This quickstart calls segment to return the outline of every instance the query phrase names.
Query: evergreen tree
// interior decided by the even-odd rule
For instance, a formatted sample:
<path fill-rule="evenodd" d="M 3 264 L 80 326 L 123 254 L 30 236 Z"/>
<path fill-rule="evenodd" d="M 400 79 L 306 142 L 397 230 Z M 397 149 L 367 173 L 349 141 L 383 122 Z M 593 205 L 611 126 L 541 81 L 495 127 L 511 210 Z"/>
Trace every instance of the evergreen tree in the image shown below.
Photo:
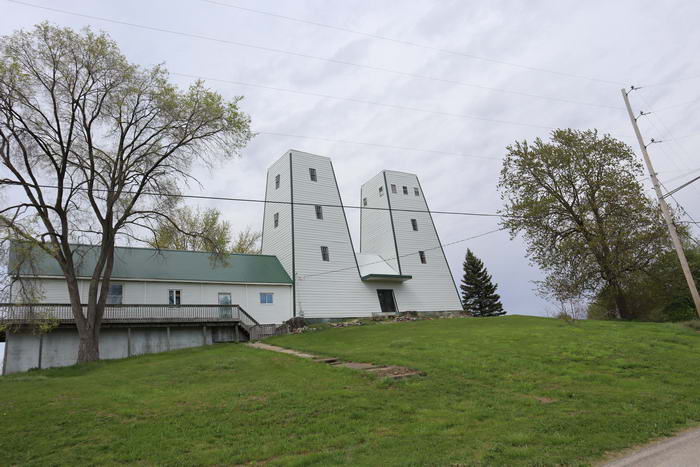
<path fill-rule="evenodd" d="M 471 313 L 474 316 L 499 316 L 506 313 L 503 308 L 500 302 L 500 296 L 496 293 L 497 285 L 493 284 L 492 279 L 484 266 L 483 262 L 479 259 L 468 249 L 464 263 L 464 274 L 461 285 L 463 306 L 464 310 Z"/>

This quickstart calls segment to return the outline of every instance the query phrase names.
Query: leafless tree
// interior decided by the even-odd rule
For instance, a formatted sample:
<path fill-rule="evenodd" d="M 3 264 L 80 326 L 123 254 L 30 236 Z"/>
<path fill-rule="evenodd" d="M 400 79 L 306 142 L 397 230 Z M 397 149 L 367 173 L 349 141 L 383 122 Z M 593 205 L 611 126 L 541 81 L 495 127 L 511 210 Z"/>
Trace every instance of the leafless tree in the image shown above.
<path fill-rule="evenodd" d="M 249 117 L 239 109 L 240 96 L 228 101 L 198 82 L 183 91 L 171 84 L 163 66 L 142 68 L 128 62 L 108 35 L 85 30 L 80 33 L 44 23 L 27 32 L 20 32 L 0 38 L 0 156 L 3 172 L 0 185 L 15 202 L 0 208 L 0 227 L 5 235 L 28 243 L 56 259 L 66 279 L 72 310 L 80 338 L 78 362 L 99 359 L 98 338 L 113 266 L 115 243 L 151 236 L 156 221 L 167 219 L 180 187 L 194 181 L 190 167 L 197 162 L 209 164 L 221 158 L 235 157 L 251 137 Z M 94 269 L 90 270 L 88 296 L 81 299 L 78 286 L 76 243 L 93 245 L 96 257 Z"/>

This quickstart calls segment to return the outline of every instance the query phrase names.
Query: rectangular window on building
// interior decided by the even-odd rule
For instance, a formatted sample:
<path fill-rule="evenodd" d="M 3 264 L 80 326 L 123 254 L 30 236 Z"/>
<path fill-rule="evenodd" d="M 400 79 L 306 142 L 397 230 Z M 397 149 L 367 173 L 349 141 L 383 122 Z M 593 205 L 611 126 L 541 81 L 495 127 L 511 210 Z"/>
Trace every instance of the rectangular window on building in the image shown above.
<path fill-rule="evenodd" d="M 260 293 L 260 303 L 263 304 L 272 304 L 273 302 L 273 293 Z"/>
<path fill-rule="evenodd" d="M 408 188 L 407 186 L 403 186 L 402 188 L 403 192 L 404 195 L 408 195 Z"/>
<path fill-rule="evenodd" d="M 395 184 L 391 184 L 391 192 L 394 194 L 398 193 L 397 192 L 397 188 Z"/>
<path fill-rule="evenodd" d="M 329 248 L 326 246 L 321 246 L 321 250 L 322 260 L 325 261 L 329 261 Z"/>
<path fill-rule="evenodd" d="M 317 180 L 317 173 L 315 168 L 309 168 L 309 170 L 310 180 L 316 182 Z"/>
<path fill-rule="evenodd" d="M 106 304 L 122 304 L 123 292 L 123 284 L 110 284 L 109 287 L 106 302 Z"/>
<path fill-rule="evenodd" d="M 424 251 L 419 251 L 418 254 L 419 252 L 420 261 L 422 264 L 426 264 L 426 256 Z"/>
<path fill-rule="evenodd" d="M 167 292 L 169 293 L 169 305 L 181 305 L 181 290 L 171 289 Z"/>
<path fill-rule="evenodd" d="M 316 205 L 315 208 L 316 218 L 319 219 L 323 220 L 323 215 L 322 206 L 320 205 Z"/>
<path fill-rule="evenodd" d="M 411 223 L 413 231 L 418 231 L 418 224 L 416 219 L 411 219 Z"/>
<path fill-rule="evenodd" d="M 383 186 L 380 186 L 378 190 L 379 192 L 379 196 L 382 197 L 383 195 L 384 189 L 383 191 Z"/>
<path fill-rule="evenodd" d="M 279 224 L 279 213 L 275 213 L 273 217 L 274 221 L 274 227 L 277 228 Z"/>
<path fill-rule="evenodd" d="M 275 176 L 275 189 L 278 189 L 280 186 L 280 176 L 279 174 Z"/>
<path fill-rule="evenodd" d="M 367 198 L 365 198 L 367 197 L 363 198 L 363 206 L 367 206 Z"/>
<path fill-rule="evenodd" d="M 416 196 L 420 196 L 420 193 L 419 188 L 415 187 L 414 188 L 414 195 Z"/>

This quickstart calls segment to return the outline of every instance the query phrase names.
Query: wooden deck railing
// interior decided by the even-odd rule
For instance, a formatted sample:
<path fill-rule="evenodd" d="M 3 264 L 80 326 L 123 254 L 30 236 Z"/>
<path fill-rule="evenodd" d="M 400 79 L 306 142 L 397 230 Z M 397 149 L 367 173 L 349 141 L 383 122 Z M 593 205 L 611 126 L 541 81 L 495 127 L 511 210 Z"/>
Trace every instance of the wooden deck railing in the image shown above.
<path fill-rule="evenodd" d="M 253 326 L 260 324 L 242 308 L 238 305 L 176 305 L 144 304 L 126 304 L 122 305 L 106 305 L 102 322 L 159 322 L 163 321 L 184 322 L 230 321 L 239 322 L 246 326 Z M 24 304 L 0 303 L 0 321 L 19 323 L 30 323 L 40 319 L 54 319 L 60 322 L 73 322 L 74 318 L 70 304 Z M 87 312 L 87 305 L 83 305 L 83 313 Z"/>

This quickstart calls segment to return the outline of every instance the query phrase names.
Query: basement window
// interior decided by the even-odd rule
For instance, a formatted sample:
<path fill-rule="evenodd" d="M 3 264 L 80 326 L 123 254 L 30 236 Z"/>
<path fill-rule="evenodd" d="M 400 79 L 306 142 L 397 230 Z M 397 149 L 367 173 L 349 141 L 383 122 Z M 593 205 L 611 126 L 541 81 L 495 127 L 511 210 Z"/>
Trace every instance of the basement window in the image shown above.
<path fill-rule="evenodd" d="M 398 193 L 397 192 L 397 188 L 395 184 L 391 184 L 391 192 L 394 194 Z"/>
<path fill-rule="evenodd" d="M 169 305 L 181 305 L 181 290 L 175 289 L 171 289 L 168 291 L 169 295 Z"/>
<path fill-rule="evenodd" d="M 315 168 L 309 168 L 309 170 L 310 180 L 316 182 L 317 180 L 317 172 Z"/>
<path fill-rule="evenodd" d="M 273 217 L 274 221 L 274 228 L 277 228 L 279 224 L 279 213 L 275 213 Z"/>
<path fill-rule="evenodd" d="M 403 186 L 402 189 L 404 195 L 408 195 L 408 188 L 407 186 Z"/>
<path fill-rule="evenodd" d="M 413 231 L 418 231 L 418 224 L 416 219 L 411 219 L 411 223 Z"/>
<path fill-rule="evenodd" d="M 323 218 L 323 215 L 322 206 L 320 205 L 315 205 L 315 210 L 316 218 L 320 220 L 324 219 Z"/>
<path fill-rule="evenodd" d="M 263 304 L 273 304 L 273 293 L 260 293 L 260 303 Z"/>
<path fill-rule="evenodd" d="M 321 250 L 322 260 L 327 262 L 330 261 L 329 256 L 329 248 L 326 246 L 321 246 Z"/>
<path fill-rule="evenodd" d="M 414 188 L 414 195 L 416 196 L 420 196 L 420 193 L 419 188 L 415 187 Z"/>
<path fill-rule="evenodd" d="M 384 192 L 383 187 L 384 186 L 380 186 L 378 189 L 379 193 L 379 196 L 382 197 Z"/>
<path fill-rule="evenodd" d="M 426 258 L 425 252 L 424 251 L 420 251 L 418 252 L 419 254 L 420 261 L 422 264 L 426 264 L 427 263 Z"/>
<path fill-rule="evenodd" d="M 116 304 L 121 305 L 123 296 L 123 284 L 110 284 L 109 287 L 106 300 L 106 304 Z"/>
<path fill-rule="evenodd" d="M 280 176 L 279 174 L 275 176 L 275 189 L 279 189 L 280 185 Z"/>

